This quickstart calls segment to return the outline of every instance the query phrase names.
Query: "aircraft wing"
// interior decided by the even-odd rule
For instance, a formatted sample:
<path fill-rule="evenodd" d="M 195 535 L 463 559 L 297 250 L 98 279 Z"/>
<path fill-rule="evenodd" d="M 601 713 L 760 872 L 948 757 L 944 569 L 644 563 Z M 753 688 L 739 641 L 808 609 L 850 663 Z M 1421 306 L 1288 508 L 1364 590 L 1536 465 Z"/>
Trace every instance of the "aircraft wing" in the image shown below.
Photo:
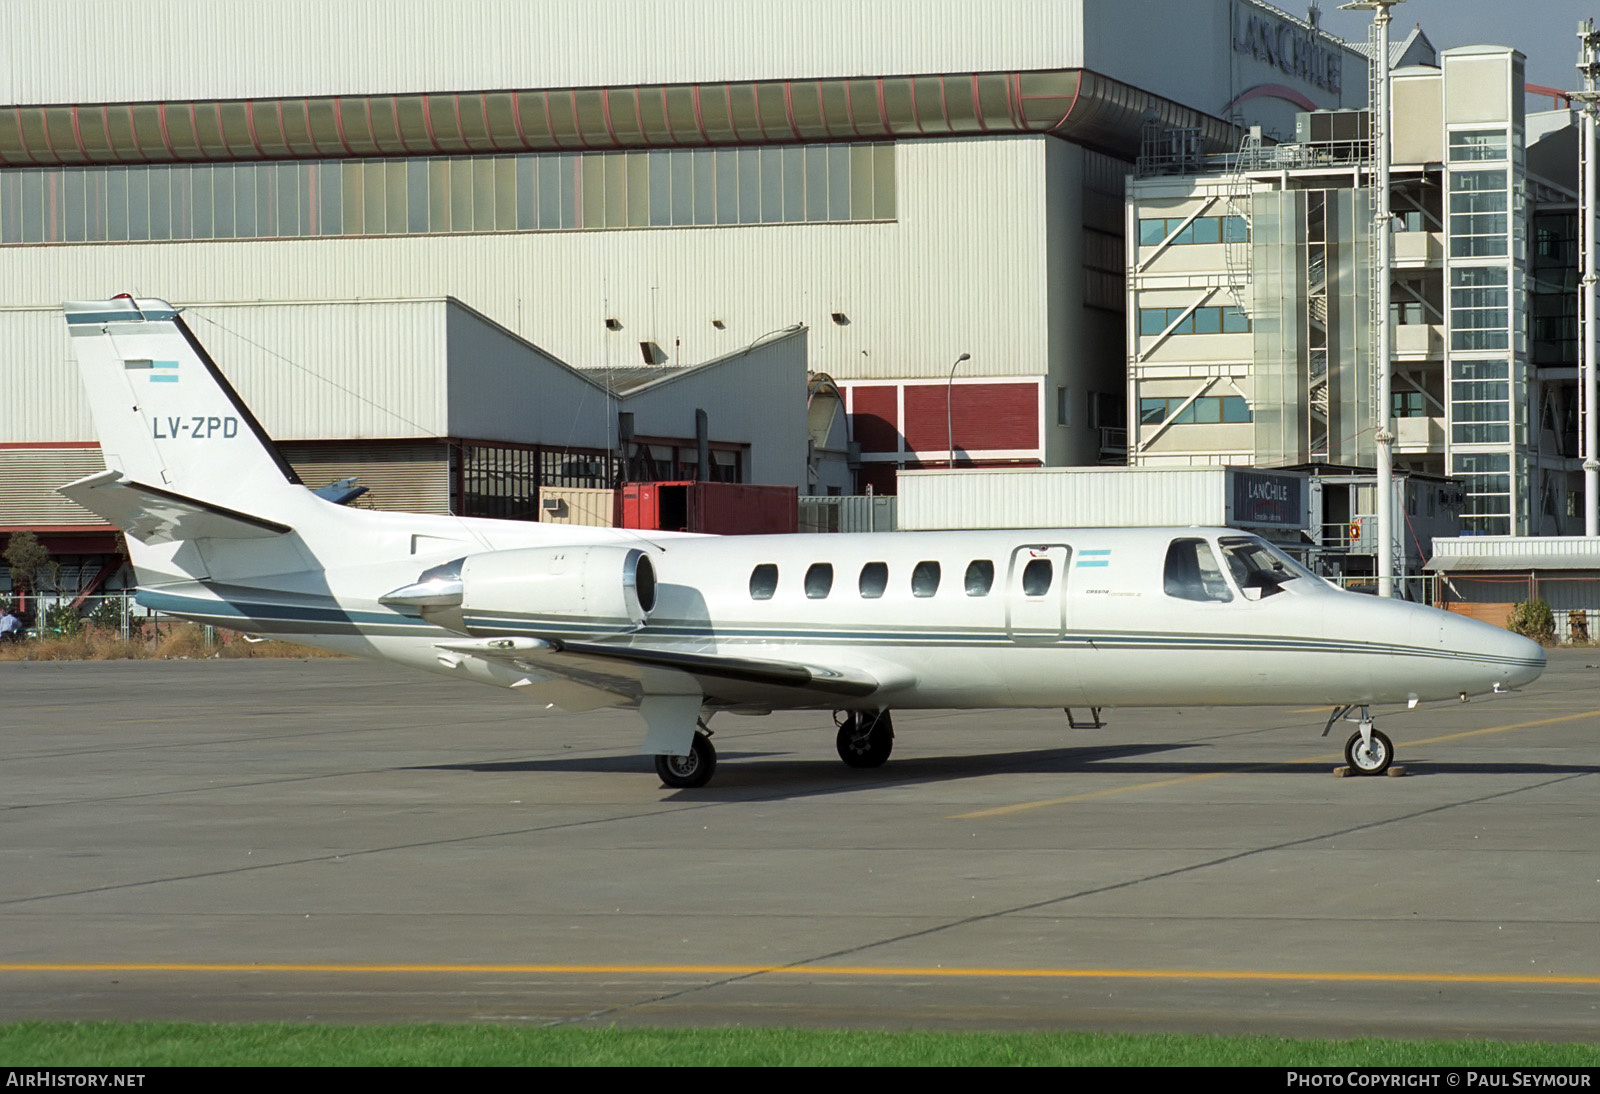
<path fill-rule="evenodd" d="M 441 649 L 511 664 L 538 673 L 565 678 L 572 683 L 629 700 L 653 693 L 681 694 L 693 689 L 710 698 L 746 698 L 751 687 L 781 687 L 815 691 L 828 696 L 862 698 L 909 681 L 887 681 L 861 669 L 794 661 L 741 657 L 657 647 L 625 646 L 557 639 L 507 637 L 436 643 Z M 552 695 L 551 701 L 574 710 Z M 533 685 L 543 695 L 544 685 Z"/>
<path fill-rule="evenodd" d="M 125 479 L 120 471 L 106 470 L 57 488 L 58 492 L 148 545 L 202 538 L 225 539 L 267 538 L 291 531 L 289 526 Z"/>

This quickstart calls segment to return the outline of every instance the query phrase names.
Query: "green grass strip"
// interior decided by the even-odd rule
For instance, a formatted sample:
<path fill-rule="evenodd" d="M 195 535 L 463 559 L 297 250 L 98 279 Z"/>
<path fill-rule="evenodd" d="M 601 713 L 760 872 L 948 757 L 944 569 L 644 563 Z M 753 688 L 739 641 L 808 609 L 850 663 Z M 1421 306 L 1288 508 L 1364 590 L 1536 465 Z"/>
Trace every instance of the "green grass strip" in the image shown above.
<path fill-rule="evenodd" d="M 337 1026 L 274 1024 L 103 1023 L 27 1022 L 0 1026 L 0 1067 L 267 1066 L 974 1066 L 1290 1066 L 1600 1067 L 1600 1044 L 1479 1041 L 1303 1040 L 1256 1036 L 1232 1037 L 1170 1034 L 855 1032 L 779 1029 L 532 1028 L 484 1025 Z"/>

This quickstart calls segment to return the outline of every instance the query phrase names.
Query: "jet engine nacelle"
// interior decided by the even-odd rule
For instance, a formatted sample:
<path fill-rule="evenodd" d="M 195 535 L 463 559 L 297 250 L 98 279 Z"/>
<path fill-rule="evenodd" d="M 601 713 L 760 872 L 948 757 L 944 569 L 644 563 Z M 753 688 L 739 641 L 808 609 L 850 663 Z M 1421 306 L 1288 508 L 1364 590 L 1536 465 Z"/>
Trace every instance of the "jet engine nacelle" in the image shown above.
<path fill-rule="evenodd" d="M 575 623 L 598 634 L 637 630 L 655 606 L 655 571 L 649 556 L 639 548 L 605 545 L 579 545 L 559 547 L 510 549 L 465 557 L 462 568 L 462 612 L 473 629 L 493 629 L 493 619 L 509 616 L 551 620 L 570 625 Z"/>
<path fill-rule="evenodd" d="M 426 570 L 415 584 L 387 594 L 380 602 L 399 609 L 416 611 L 430 622 L 466 633 L 493 632 L 502 625 L 526 626 L 548 620 L 565 634 L 613 634 L 635 630 L 644 623 L 656 604 L 655 568 L 645 550 L 613 545 L 573 545 L 569 546 L 508 549 L 472 555 Z"/>

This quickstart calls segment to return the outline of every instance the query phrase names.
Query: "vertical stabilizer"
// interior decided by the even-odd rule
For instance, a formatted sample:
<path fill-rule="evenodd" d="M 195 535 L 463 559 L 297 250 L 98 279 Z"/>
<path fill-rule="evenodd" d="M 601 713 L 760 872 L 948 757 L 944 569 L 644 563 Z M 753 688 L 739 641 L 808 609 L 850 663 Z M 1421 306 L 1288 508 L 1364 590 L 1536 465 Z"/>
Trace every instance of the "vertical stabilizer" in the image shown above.
<path fill-rule="evenodd" d="M 172 306 L 161 300 L 137 300 L 125 295 L 110 300 L 64 303 L 64 312 L 108 468 L 120 472 L 125 480 L 221 506 L 258 512 L 300 481 Z"/>

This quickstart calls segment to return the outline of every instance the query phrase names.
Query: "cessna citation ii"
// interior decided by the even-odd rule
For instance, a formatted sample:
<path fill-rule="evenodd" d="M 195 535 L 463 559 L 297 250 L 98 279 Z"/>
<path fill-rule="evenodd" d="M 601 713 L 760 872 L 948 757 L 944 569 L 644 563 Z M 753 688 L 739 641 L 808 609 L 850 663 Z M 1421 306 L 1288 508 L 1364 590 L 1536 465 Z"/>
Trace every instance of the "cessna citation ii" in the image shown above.
<path fill-rule="evenodd" d="M 716 713 L 762 714 L 781 709 L 833 711 L 840 757 L 855 768 L 880 766 L 892 751 L 892 709 L 1066 708 L 1092 711 L 1119 706 L 1326 704 L 1357 726 L 1344 750 L 1354 772 L 1378 775 L 1391 765 L 1392 742 L 1372 726 L 1369 705 L 1459 698 L 1526 685 L 1541 675 L 1546 659 L 1539 645 L 1498 628 L 1423 606 L 1339 591 L 1260 538 L 1223 528 L 1065 529 L 722 537 L 349 509 L 338 503 L 343 483 L 313 491 L 302 484 L 174 308 L 166 302 L 125 297 L 63 305 L 108 469 L 60 488 L 60 492 L 126 531 L 139 584 L 138 603 L 165 613 L 505 687 L 567 712 L 614 706 L 636 710 L 662 782 L 673 788 L 705 785 L 717 763 L 706 723 Z"/>

